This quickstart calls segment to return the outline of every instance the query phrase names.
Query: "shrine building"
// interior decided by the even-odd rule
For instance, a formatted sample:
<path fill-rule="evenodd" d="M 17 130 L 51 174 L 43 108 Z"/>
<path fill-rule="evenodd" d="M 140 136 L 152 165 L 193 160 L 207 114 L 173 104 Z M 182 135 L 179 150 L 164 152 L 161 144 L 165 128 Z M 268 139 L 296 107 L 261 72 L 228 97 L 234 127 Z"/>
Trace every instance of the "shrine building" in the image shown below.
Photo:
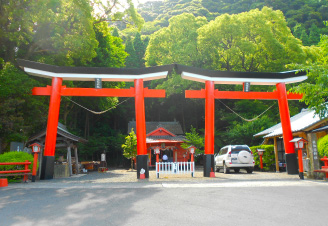
<path fill-rule="evenodd" d="M 156 156 L 154 152 L 154 148 L 159 146 L 160 148 L 159 161 L 162 161 L 162 157 L 165 153 L 168 157 L 168 162 L 185 162 L 190 160 L 190 156 L 189 152 L 181 147 L 181 144 L 184 142 L 185 138 L 182 128 L 179 122 L 175 121 L 168 122 L 146 122 L 146 138 L 147 152 L 149 159 L 149 167 L 155 167 L 156 160 Z M 136 122 L 131 120 L 128 124 L 128 133 L 130 133 L 132 129 L 136 132 Z"/>

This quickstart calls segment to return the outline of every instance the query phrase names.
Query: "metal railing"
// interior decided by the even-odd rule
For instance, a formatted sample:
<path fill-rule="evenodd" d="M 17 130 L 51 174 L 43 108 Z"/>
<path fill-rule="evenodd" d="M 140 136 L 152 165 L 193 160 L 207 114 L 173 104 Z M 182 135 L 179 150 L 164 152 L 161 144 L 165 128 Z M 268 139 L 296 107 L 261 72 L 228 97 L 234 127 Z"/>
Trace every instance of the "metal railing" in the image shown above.
<path fill-rule="evenodd" d="M 159 175 L 162 174 L 188 174 L 190 173 L 193 178 L 194 174 L 195 168 L 194 162 L 156 162 L 156 175 L 158 179 L 159 177 Z"/>

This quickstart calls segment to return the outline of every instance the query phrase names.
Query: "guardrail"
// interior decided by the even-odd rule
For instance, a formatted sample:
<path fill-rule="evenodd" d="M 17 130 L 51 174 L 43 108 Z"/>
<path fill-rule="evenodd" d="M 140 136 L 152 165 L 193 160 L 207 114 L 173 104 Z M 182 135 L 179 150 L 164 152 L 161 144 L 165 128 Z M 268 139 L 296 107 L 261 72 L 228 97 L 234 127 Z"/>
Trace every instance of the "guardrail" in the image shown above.
<path fill-rule="evenodd" d="M 159 177 L 159 175 L 162 174 L 188 174 L 190 173 L 193 178 L 194 174 L 195 168 L 194 162 L 156 162 L 156 174 L 158 179 Z"/>
<path fill-rule="evenodd" d="M 24 162 L 12 162 L 0 163 L 0 165 L 25 165 L 24 170 L 12 170 L 0 171 L 0 177 L 12 176 L 23 175 L 24 175 L 24 182 L 26 182 L 28 178 L 28 175 L 32 174 L 30 169 L 28 169 L 28 165 L 29 165 L 32 163 L 27 160 Z"/>

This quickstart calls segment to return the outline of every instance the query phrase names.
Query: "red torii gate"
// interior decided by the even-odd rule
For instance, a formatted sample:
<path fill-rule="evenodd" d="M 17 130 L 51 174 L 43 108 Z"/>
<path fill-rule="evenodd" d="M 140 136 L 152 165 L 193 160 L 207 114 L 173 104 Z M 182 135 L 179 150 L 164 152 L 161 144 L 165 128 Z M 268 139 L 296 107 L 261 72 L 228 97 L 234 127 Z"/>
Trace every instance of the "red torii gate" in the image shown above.
<path fill-rule="evenodd" d="M 283 137 L 285 149 L 288 174 L 298 174 L 298 166 L 293 143 L 288 142 L 293 139 L 291 128 L 288 100 L 298 100 L 302 98 L 302 94 L 295 94 L 291 93 L 287 94 L 285 84 L 290 83 L 300 82 L 306 79 L 305 72 L 299 71 L 290 71 L 275 73 L 262 73 L 215 71 L 204 70 L 202 69 L 183 66 L 180 66 L 182 72 L 181 76 L 185 79 L 201 82 L 205 83 L 205 89 L 197 90 L 185 90 L 185 98 L 205 98 L 205 153 L 204 177 L 210 177 L 210 173 L 214 168 L 214 113 L 215 99 L 250 99 L 273 100 L 278 100 L 281 122 L 283 130 Z M 214 84 L 243 84 L 243 91 L 220 91 L 214 88 Z M 270 92 L 249 92 L 250 84 L 255 85 L 276 85 L 276 91 Z"/>
<path fill-rule="evenodd" d="M 37 76 L 52 78 L 52 85 L 45 87 L 34 87 L 32 91 L 32 95 L 45 95 L 50 96 L 49 112 L 48 117 L 44 156 L 42 160 L 41 179 L 52 179 L 54 171 L 54 160 L 59 113 L 61 96 L 73 96 L 122 97 L 135 97 L 136 126 L 137 146 L 137 178 L 140 178 L 140 170 L 145 168 L 145 177 L 149 179 L 149 170 L 146 143 L 145 112 L 144 97 L 165 98 L 165 90 L 150 90 L 143 87 L 143 81 L 165 78 L 172 66 L 162 66 L 150 68 L 136 69 L 103 68 L 83 67 L 61 67 L 49 65 L 23 60 L 18 60 L 19 65 L 23 68 L 26 73 Z M 62 80 L 81 81 L 94 81 L 99 78 L 103 81 L 134 81 L 134 86 L 129 89 L 93 88 L 68 88 L 62 85 Z"/>

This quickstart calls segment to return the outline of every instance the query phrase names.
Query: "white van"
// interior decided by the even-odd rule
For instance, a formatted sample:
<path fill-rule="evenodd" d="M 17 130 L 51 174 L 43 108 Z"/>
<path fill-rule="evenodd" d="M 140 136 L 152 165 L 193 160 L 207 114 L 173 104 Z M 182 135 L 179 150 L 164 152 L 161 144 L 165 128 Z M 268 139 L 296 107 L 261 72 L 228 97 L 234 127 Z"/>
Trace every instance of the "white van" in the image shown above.
<path fill-rule="evenodd" d="M 214 159 L 215 171 L 219 172 L 221 168 L 225 174 L 230 172 L 230 169 L 233 169 L 237 174 L 240 170 L 241 169 L 245 169 L 248 173 L 252 173 L 254 169 L 255 164 L 252 152 L 248 146 L 246 145 L 228 145 L 220 149 L 219 153 L 217 153 L 214 157 Z"/>

